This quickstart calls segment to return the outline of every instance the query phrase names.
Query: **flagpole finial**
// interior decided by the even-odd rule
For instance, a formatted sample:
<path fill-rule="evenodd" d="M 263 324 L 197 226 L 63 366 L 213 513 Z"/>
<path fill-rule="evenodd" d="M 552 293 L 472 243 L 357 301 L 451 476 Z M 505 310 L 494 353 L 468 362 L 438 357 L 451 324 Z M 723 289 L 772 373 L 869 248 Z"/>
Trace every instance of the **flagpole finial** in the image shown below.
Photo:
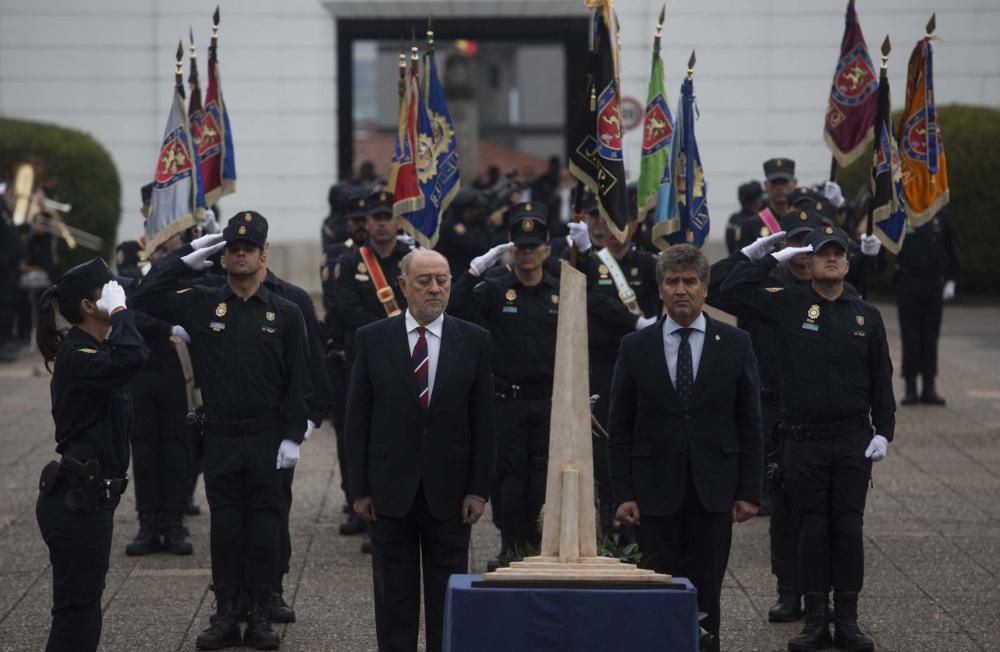
<path fill-rule="evenodd" d="M 411 61 L 415 63 L 419 61 L 419 48 L 415 45 L 411 47 Z"/>
<path fill-rule="evenodd" d="M 220 10 L 218 5 L 213 14 L 213 23 L 211 35 L 211 47 L 216 47 L 219 33 L 220 17 Z"/>
<path fill-rule="evenodd" d="M 655 36 L 657 43 L 660 41 L 662 34 L 662 30 L 665 19 L 665 3 L 661 8 L 656 27 Z"/>
<path fill-rule="evenodd" d="M 190 57 L 193 63 L 197 56 L 197 49 L 194 41 L 193 34 L 193 28 L 189 25 L 189 43 Z"/>
<path fill-rule="evenodd" d="M 936 12 L 934 12 L 928 21 L 926 25 L 926 30 L 925 36 L 930 37 L 934 32 L 936 28 Z"/>
<path fill-rule="evenodd" d="M 888 64 L 889 55 L 891 51 L 891 45 L 889 35 L 887 34 L 882 44 L 881 49 L 881 70 L 887 70 Z"/>
<path fill-rule="evenodd" d="M 696 62 L 696 53 L 693 49 L 687 64 L 687 76 L 689 80 L 693 78 L 694 71 L 694 67 Z"/>
<path fill-rule="evenodd" d="M 426 34 L 427 46 L 429 52 L 434 52 L 434 35 L 432 22 L 433 18 L 432 14 L 429 14 L 428 18 L 427 29 Z"/>
<path fill-rule="evenodd" d="M 183 73 L 183 45 L 182 40 L 179 40 L 176 53 L 175 66 L 175 83 L 179 85 L 182 83 Z"/>

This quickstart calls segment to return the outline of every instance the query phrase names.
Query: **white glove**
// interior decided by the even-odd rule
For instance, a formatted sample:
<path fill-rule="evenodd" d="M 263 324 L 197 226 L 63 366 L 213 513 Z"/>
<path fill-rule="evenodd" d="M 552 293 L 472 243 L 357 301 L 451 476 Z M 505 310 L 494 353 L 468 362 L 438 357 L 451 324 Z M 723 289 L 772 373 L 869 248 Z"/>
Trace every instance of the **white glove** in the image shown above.
<path fill-rule="evenodd" d="M 300 455 L 299 451 L 300 445 L 291 440 L 285 439 L 280 443 L 277 456 L 277 462 L 276 469 L 293 468 L 297 464 Z"/>
<path fill-rule="evenodd" d="M 171 336 L 176 338 L 185 343 L 190 343 L 191 341 L 190 335 L 187 332 L 182 326 L 178 325 L 174 325 L 171 329 Z"/>
<path fill-rule="evenodd" d="M 648 317 L 640 316 L 637 320 L 635 328 L 637 331 L 656 323 L 658 317 Z"/>
<path fill-rule="evenodd" d="M 506 243 L 495 246 L 482 255 L 475 258 L 470 262 L 470 270 L 473 275 L 479 276 L 488 269 L 494 266 L 500 259 L 505 254 L 515 247 L 513 243 Z"/>
<path fill-rule="evenodd" d="M 753 261 L 757 261 L 762 259 L 769 253 L 773 252 L 777 247 L 779 243 L 785 236 L 784 230 L 767 236 L 760 237 L 750 244 L 742 248 L 741 251 L 746 257 Z"/>
<path fill-rule="evenodd" d="M 943 301 L 948 301 L 954 298 L 956 293 L 956 284 L 954 280 L 948 280 L 944 285 L 942 295 Z"/>
<path fill-rule="evenodd" d="M 863 255 L 872 257 L 878 255 L 882 245 L 880 239 L 874 235 L 862 234 L 860 240 L 860 247 Z"/>
<path fill-rule="evenodd" d="M 805 253 L 811 253 L 813 249 L 812 245 L 808 245 L 801 247 L 786 247 L 770 255 L 780 263 L 791 259 L 798 255 Z"/>
<path fill-rule="evenodd" d="M 569 222 L 567 226 L 569 230 L 569 236 L 572 242 L 577 248 L 579 252 L 583 253 L 588 251 L 592 248 L 592 243 L 589 234 L 589 229 L 586 223 L 582 222 Z"/>
<path fill-rule="evenodd" d="M 878 462 L 882 460 L 886 457 L 888 442 L 884 436 L 876 434 L 872 439 L 865 452 L 865 457 L 870 459 L 874 462 Z"/>
<path fill-rule="evenodd" d="M 201 271 L 207 269 L 214 264 L 208 259 L 226 246 L 226 242 L 221 240 L 222 235 L 209 235 L 198 239 L 191 244 L 205 238 L 212 238 L 218 241 L 215 243 L 196 250 L 186 255 L 181 257 L 181 261 L 189 268 L 196 271 Z"/>
<path fill-rule="evenodd" d="M 204 235 L 192 241 L 191 245 L 195 251 L 214 245 L 222 240 L 222 235 L 218 233 L 212 233 L 207 235 Z"/>
<path fill-rule="evenodd" d="M 307 427 L 303 435 L 303 440 L 306 441 L 311 437 L 316 427 L 316 424 L 310 420 L 307 420 Z"/>
<path fill-rule="evenodd" d="M 826 181 L 822 189 L 822 193 L 827 200 L 836 208 L 840 208 L 844 203 L 844 199 L 841 187 L 836 182 Z"/>
<path fill-rule="evenodd" d="M 112 280 L 107 282 L 103 287 L 101 297 L 96 303 L 96 307 L 101 311 L 110 316 L 117 308 L 126 308 L 126 298 L 124 290 L 117 281 Z"/>
<path fill-rule="evenodd" d="M 396 235 L 396 240 L 401 243 L 408 247 L 411 251 L 417 247 L 417 244 L 414 238 L 410 235 L 406 233 L 401 233 Z"/>
<path fill-rule="evenodd" d="M 201 224 L 204 233 L 208 235 L 221 234 L 222 229 L 214 213 L 211 209 L 206 209 L 205 214 L 205 220 Z"/>

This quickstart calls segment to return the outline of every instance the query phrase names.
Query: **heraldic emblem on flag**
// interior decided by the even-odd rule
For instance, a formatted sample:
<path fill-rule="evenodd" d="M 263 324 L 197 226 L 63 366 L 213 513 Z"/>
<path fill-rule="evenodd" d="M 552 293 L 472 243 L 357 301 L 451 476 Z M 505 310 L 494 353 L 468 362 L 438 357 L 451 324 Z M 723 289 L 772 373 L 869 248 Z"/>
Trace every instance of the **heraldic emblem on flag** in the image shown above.
<path fill-rule="evenodd" d="M 398 217 L 424 209 L 425 203 L 417 168 L 418 145 L 417 141 L 418 125 L 422 115 L 426 122 L 426 111 L 421 109 L 418 78 L 418 58 L 415 47 L 411 68 L 406 78 L 405 92 L 401 101 L 394 158 L 390 172 L 390 179 L 388 190 L 393 193 L 393 214 Z M 424 160 L 425 171 L 430 165 L 430 160 Z M 430 157 L 429 151 L 423 155 Z"/>
<path fill-rule="evenodd" d="M 674 129 L 673 117 L 668 106 L 664 84 L 663 64 L 660 55 L 660 42 L 664 11 L 661 10 L 654 41 L 652 67 L 647 94 L 647 103 L 643 123 L 643 133 L 639 181 L 637 185 L 637 200 L 638 216 L 641 221 L 646 212 L 655 207 L 659 188 L 670 181 L 670 167 L 669 150 Z"/>
<path fill-rule="evenodd" d="M 901 249 L 906 230 L 907 221 L 899 154 L 893 133 L 891 110 L 890 88 L 887 72 L 889 45 L 888 36 L 883 46 L 883 61 L 877 95 L 877 110 L 875 124 L 877 138 L 873 154 L 873 163 L 871 181 L 872 202 L 870 231 L 879 237 L 885 247 L 895 254 Z"/>
<path fill-rule="evenodd" d="M 850 0 L 847 10 L 845 28 L 841 46 L 841 51 L 830 92 L 824 127 L 824 139 L 839 165 L 845 167 L 862 155 L 873 136 L 872 126 L 876 109 L 878 78 L 868 52 L 854 6 L 854 1 Z"/>
<path fill-rule="evenodd" d="M 219 13 L 217 9 L 213 17 L 214 23 L 209 51 L 208 72 L 208 84 L 206 88 L 202 122 L 198 145 L 205 196 L 208 205 L 214 204 L 222 197 L 235 192 L 236 176 L 233 134 L 228 113 L 221 89 L 221 77 L 218 56 Z"/>

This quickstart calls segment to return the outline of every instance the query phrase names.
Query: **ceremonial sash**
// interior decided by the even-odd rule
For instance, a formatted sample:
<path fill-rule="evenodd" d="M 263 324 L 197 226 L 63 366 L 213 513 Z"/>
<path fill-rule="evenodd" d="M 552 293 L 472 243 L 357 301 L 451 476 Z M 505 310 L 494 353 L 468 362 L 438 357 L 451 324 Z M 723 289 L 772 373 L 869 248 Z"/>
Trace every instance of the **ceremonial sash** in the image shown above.
<path fill-rule="evenodd" d="M 634 291 L 629 284 L 618 263 L 608 249 L 604 248 L 597 252 L 597 257 L 608 269 L 622 303 L 628 308 L 630 312 L 638 316 L 643 315 L 637 303 L 637 298 Z"/>
<path fill-rule="evenodd" d="M 202 406 L 200 393 L 195 386 L 195 380 L 193 366 L 188 347 L 186 343 L 178 338 L 171 337 L 173 347 L 180 363 L 185 384 L 185 388 L 186 400 L 189 412 L 193 412 Z"/>
<path fill-rule="evenodd" d="M 781 231 L 778 221 L 768 207 L 765 207 L 758 215 L 769 230 L 773 234 Z"/>
<path fill-rule="evenodd" d="M 393 290 L 389 285 L 382 271 L 376 255 L 366 246 L 362 246 L 359 250 L 365 264 L 368 268 L 374 285 L 375 285 L 377 298 L 382 304 L 388 317 L 393 317 L 399 315 L 401 311 L 396 301 Z"/>

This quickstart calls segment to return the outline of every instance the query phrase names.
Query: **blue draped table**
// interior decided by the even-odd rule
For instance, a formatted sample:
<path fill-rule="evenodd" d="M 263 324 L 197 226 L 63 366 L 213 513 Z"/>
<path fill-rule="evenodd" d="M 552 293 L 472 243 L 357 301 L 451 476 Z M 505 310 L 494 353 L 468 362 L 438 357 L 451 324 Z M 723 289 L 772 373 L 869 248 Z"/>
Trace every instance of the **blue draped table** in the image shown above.
<path fill-rule="evenodd" d="M 693 652 L 698 651 L 699 629 L 695 589 L 686 578 L 674 578 L 672 582 L 684 588 L 608 589 L 576 588 L 509 588 L 473 587 L 472 583 L 483 579 L 478 575 L 452 575 L 447 588 L 444 618 L 444 652 L 560 652 L 605 652 L 625 647 L 635 651 L 658 650 Z"/>

